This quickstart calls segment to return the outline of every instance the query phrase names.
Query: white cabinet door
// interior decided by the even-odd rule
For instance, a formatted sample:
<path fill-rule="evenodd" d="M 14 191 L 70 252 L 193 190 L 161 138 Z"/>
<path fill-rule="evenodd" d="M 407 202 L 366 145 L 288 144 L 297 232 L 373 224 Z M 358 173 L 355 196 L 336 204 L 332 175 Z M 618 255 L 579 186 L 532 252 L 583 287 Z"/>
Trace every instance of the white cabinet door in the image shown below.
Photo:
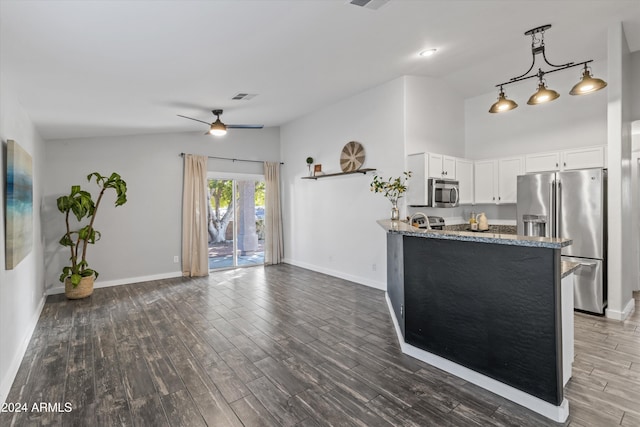
<path fill-rule="evenodd" d="M 496 202 L 496 193 L 494 184 L 496 180 L 495 176 L 497 173 L 496 162 L 493 160 L 486 160 L 482 161 L 476 161 L 474 164 L 474 198 L 476 204 L 490 204 Z"/>
<path fill-rule="evenodd" d="M 423 153 L 408 155 L 407 158 L 407 169 L 413 173 L 407 184 L 408 184 L 406 200 L 408 205 L 425 205 L 427 202 L 427 182 L 428 154 Z"/>
<path fill-rule="evenodd" d="M 430 153 L 428 155 L 428 176 L 434 178 L 443 178 L 444 176 L 443 172 L 444 172 L 442 165 L 443 159 L 443 155 Z"/>
<path fill-rule="evenodd" d="M 528 173 L 540 172 L 557 171 L 560 169 L 560 152 L 550 152 L 548 153 L 539 153 L 526 155 L 525 160 L 525 172 Z"/>
<path fill-rule="evenodd" d="M 605 166 L 604 151 L 604 147 L 600 146 L 595 147 L 591 147 L 562 151 L 562 168 L 565 170 L 603 167 Z"/>
<path fill-rule="evenodd" d="M 455 162 L 455 167 L 457 179 L 459 182 L 459 204 L 474 204 L 474 185 L 473 162 L 465 159 L 457 159 Z"/>
<path fill-rule="evenodd" d="M 508 203 L 517 203 L 517 176 L 523 174 L 523 158 L 518 157 L 516 158 L 506 158 L 498 160 L 498 194 L 497 203 L 505 204 Z"/>
<path fill-rule="evenodd" d="M 452 157 L 443 156 L 442 163 L 443 177 L 449 179 L 457 179 L 456 163 L 456 159 Z"/>

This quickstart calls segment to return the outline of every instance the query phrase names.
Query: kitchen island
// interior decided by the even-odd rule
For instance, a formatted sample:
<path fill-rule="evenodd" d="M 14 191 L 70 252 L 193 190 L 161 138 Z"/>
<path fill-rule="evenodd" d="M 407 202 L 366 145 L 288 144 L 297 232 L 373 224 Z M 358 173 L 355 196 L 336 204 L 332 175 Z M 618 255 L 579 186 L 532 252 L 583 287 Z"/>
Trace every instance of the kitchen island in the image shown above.
<path fill-rule="evenodd" d="M 570 362 L 573 357 L 573 334 L 568 322 L 573 315 L 571 282 L 562 279 L 563 273 L 569 278 L 572 266 L 563 271 L 561 248 L 571 244 L 571 240 L 503 234 L 418 229 L 400 221 L 382 220 L 378 224 L 387 232 L 387 297 L 403 352 L 445 370 L 559 422 L 565 421 L 568 416 L 568 403 L 564 397 L 564 386 L 570 375 Z"/>

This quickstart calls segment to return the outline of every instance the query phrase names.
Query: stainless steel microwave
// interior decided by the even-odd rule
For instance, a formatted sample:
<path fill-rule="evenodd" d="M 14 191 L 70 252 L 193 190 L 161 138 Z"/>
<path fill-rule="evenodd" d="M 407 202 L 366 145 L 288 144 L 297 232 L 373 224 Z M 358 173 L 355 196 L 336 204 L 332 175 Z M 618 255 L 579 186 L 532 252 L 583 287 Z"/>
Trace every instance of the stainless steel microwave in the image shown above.
<path fill-rule="evenodd" d="M 459 182 L 456 180 L 432 178 L 428 178 L 428 206 L 433 207 L 439 207 L 446 208 L 457 207 L 459 203 Z"/>

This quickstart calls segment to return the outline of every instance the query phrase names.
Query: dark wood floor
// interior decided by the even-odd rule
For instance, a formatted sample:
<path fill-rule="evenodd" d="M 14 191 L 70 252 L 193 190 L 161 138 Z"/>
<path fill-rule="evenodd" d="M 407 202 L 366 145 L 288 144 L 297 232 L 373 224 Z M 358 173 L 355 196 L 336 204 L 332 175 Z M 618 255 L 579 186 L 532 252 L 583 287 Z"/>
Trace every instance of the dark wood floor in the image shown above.
<path fill-rule="evenodd" d="M 289 265 L 221 271 L 202 279 L 172 279 L 96 290 L 88 300 L 68 301 L 61 295 L 49 297 L 8 398 L 6 402 L 37 403 L 72 403 L 72 412 L 0 413 L 0 425 L 157 426 L 352 426 L 474 426 L 501 425 L 543 426 L 556 424 L 510 402 L 400 353 L 383 292 Z M 630 320 L 622 323 L 580 314 L 576 314 L 576 353 L 575 374 L 568 387 L 572 426 L 640 426 L 640 305 Z"/>

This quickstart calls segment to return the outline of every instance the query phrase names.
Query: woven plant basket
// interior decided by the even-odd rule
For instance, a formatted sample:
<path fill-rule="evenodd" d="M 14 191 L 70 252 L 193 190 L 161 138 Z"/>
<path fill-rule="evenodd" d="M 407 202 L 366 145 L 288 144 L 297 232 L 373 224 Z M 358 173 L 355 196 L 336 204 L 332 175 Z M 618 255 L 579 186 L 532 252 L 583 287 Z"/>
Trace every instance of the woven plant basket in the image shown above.
<path fill-rule="evenodd" d="M 68 299 L 80 299 L 85 298 L 89 296 L 93 293 L 94 283 L 94 276 L 88 277 L 83 277 L 77 287 L 73 286 L 69 278 L 65 278 L 65 294 Z"/>

